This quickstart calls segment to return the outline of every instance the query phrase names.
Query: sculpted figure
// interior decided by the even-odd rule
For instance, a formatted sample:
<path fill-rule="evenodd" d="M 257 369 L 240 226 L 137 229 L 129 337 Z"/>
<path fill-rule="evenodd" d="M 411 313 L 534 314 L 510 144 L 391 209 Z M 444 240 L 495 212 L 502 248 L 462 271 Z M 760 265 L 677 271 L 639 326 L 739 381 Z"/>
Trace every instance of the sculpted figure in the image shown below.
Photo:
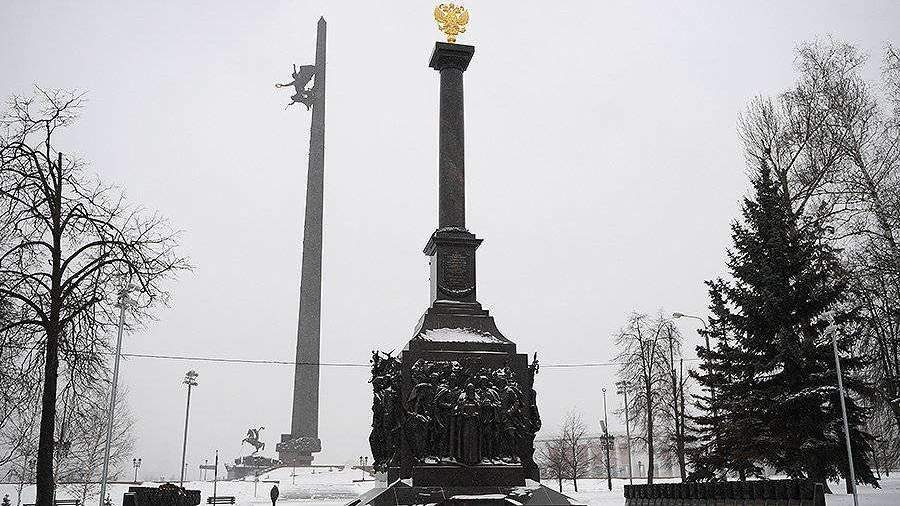
<path fill-rule="evenodd" d="M 255 455 L 259 451 L 265 449 L 265 443 L 260 441 L 259 432 L 265 428 L 260 426 L 258 429 L 250 428 L 247 432 L 247 436 L 242 440 L 242 444 L 247 443 L 254 447 L 254 450 L 251 455 Z"/>
<path fill-rule="evenodd" d="M 454 420 L 455 424 L 451 447 L 452 455 L 457 461 L 466 465 L 474 465 L 482 460 L 481 448 L 482 444 L 482 429 L 480 407 L 480 399 L 476 392 L 473 383 L 468 383 L 459 398 L 454 410 Z"/>
<path fill-rule="evenodd" d="M 534 480 L 539 480 L 539 469 L 534 460 L 534 441 L 537 433 L 540 429 L 542 424 L 538 409 L 536 402 L 536 391 L 531 388 L 529 399 L 529 421 L 527 449 L 521 456 L 527 476 Z"/>
<path fill-rule="evenodd" d="M 504 387 L 502 405 L 502 422 L 501 431 L 499 437 L 503 451 L 505 456 L 516 456 L 518 452 L 519 441 L 527 431 L 527 419 L 522 398 L 522 394 L 515 381 L 510 381 Z"/>
<path fill-rule="evenodd" d="M 376 470 L 385 471 L 395 457 L 395 453 L 399 445 L 399 440 L 401 428 L 401 408 L 399 396 L 399 361 L 390 354 L 381 354 L 373 351 L 372 364 L 372 377 L 370 381 L 373 386 L 373 418 L 372 429 L 369 440 L 373 456 L 373 466 Z"/>
<path fill-rule="evenodd" d="M 412 443 L 413 452 L 417 457 L 422 458 L 434 455 L 434 450 L 431 446 L 433 423 L 435 413 L 434 404 L 434 385 L 428 382 L 420 382 L 414 386 L 407 401 L 407 440 Z"/>
<path fill-rule="evenodd" d="M 294 64 L 292 76 L 294 80 L 288 83 L 275 83 L 276 88 L 291 87 L 295 88 L 295 94 L 291 97 L 291 101 L 288 105 L 289 108 L 292 104 L 300 103 L 305 104 L 308 110 L 311 107 L 315 96 L 315 88 L 307 89 L 306 87 L 315 75 L 317 69 L 315 65 L 308 65 L 302 66 L 298 69 Z"/>

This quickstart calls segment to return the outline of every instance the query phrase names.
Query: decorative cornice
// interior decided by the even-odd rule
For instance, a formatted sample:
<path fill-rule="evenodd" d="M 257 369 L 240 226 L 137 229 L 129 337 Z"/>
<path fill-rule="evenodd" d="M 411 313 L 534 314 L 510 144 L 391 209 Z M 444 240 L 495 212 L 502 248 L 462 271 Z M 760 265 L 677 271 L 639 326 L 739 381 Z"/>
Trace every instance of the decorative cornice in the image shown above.
<path fill-rule="evenodd" d="M 429 65 L 432 68 L 439 71 L 449 68 L 455 68 L 461 71 L 466 70 L 474 54 L 475 46 L 440 42 L 436 42 Z"/>

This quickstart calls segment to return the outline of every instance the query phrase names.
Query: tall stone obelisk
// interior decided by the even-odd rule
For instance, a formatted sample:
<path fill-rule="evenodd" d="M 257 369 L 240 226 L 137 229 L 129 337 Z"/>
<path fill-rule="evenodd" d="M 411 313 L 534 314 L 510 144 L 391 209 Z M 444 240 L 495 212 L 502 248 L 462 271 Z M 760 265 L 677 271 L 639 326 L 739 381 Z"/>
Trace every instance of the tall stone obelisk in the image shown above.
<path fill-rule="evenodd" d="M 313 453 L 321 451 L 321 442 L 318 437 L 319 376 L 321 296 L 321 282 L 323 215 L 325 110 L 326 32 L 326 21 L 321 17 L 318 22 L 315 65 L 302 67 L 294 72 L 294 82 L 289 84 L 295 87 L 296 93 L 292 98 L 292 103 L 301 103 L 312 109 L 302 260 L 299 316 L 291 425 L 291 434 L 284 434 L 276 448 L 282 463 L 293 466 L 309 466 L 313 461 Z M 310 90 L 305 87 L 314 78 L 314 85 Z"/>

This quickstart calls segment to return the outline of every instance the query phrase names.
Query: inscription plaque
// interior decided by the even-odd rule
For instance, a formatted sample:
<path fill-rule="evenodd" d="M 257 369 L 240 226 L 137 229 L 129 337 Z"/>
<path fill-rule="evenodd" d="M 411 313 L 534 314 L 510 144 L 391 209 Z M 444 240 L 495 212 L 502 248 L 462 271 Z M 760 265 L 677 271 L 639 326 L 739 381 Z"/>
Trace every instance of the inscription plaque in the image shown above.
<path fill-rule="evenodd" d="M 469 288 L 470 284 L 469 277 L 469 260 L 466 252 L 457 250 L 448 251 L 444 265 L 444 285 L 453 290 L 463 290 Z"/>

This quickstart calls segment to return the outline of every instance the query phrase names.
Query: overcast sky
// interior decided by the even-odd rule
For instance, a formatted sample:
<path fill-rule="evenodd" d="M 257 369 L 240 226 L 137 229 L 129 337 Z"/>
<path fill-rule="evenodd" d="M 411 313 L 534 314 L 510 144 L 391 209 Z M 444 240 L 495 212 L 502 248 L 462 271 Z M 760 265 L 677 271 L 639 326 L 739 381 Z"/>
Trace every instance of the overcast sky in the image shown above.
<path fill-rule="evenodd" d="M 171 218 L 196 269 L 173 285 L 174 303 L 146 330 L 126 337 L 125 352 L 285 360 L 294 360 L 309 121 L 305 108 L 284 109 L 291 93 L 272 86 L 290 80 L 291 64 L 313 63 L 316 20 L 324 14 L 329 27 L 322 347 L 322 361 L 367 364 L 371 350 L 403 346 L 428 303 L 427 260 L 420 251 L 436 225 L 438 75 L 426 66 L 437 34 L 432 18 L 433 0 L 353 1 L 215 2 L 4 2 L 0 16 L 0 95 L 30 92 L 32 84 L 89 91 L 84 117 L 59 146 L 87 157 L 104 180 L 125 186 L 129 198 Z M 472 22 L 460 41 L 477 47 L 466 77 L 467 226 L 486 241 L 478 251 L 479 298 L 522 353 L 538 352 L 543 365 L 609 361 L 617 354 L 610 338 L 630 310 L 705 313 L 705 279 L 720 275 L 731 222 L 747 183 L 734 123 L 753 95 L 778 93 L 793 82 L 793 50 L 797 43 L 830 33 L 878 56 L 885 41 L 900 42 L 900 4 L 893 2 L 729 2 L 467 1 Z M 185 398 L 182 376 L 191 367 L 201 374 L 192 398 L 188 459 L 190 475 L 218 449 L 227 461 L 250 451 L 239 443 L 249 427 L 263 426 L 268 455 L 290 424 L 293 366 L 199 363 L 132 358 L 122 364 L 144 478 L 178 474 Z M 322 370 L 319 463 L 341 463 L 368 454 L 371 396 L 367 368 L 326 367 Z M 612 367 L 543 369 L 535 382 L 546 432 L 554 430 L 567 411 L 577 408 L 594 428 L 602 415 L 601 386 L 613 387 Z M 697 343 L 694 322 L 679 320 L 688 342 Z M 610 396 L 610 410 L 621 404 Z"/>

